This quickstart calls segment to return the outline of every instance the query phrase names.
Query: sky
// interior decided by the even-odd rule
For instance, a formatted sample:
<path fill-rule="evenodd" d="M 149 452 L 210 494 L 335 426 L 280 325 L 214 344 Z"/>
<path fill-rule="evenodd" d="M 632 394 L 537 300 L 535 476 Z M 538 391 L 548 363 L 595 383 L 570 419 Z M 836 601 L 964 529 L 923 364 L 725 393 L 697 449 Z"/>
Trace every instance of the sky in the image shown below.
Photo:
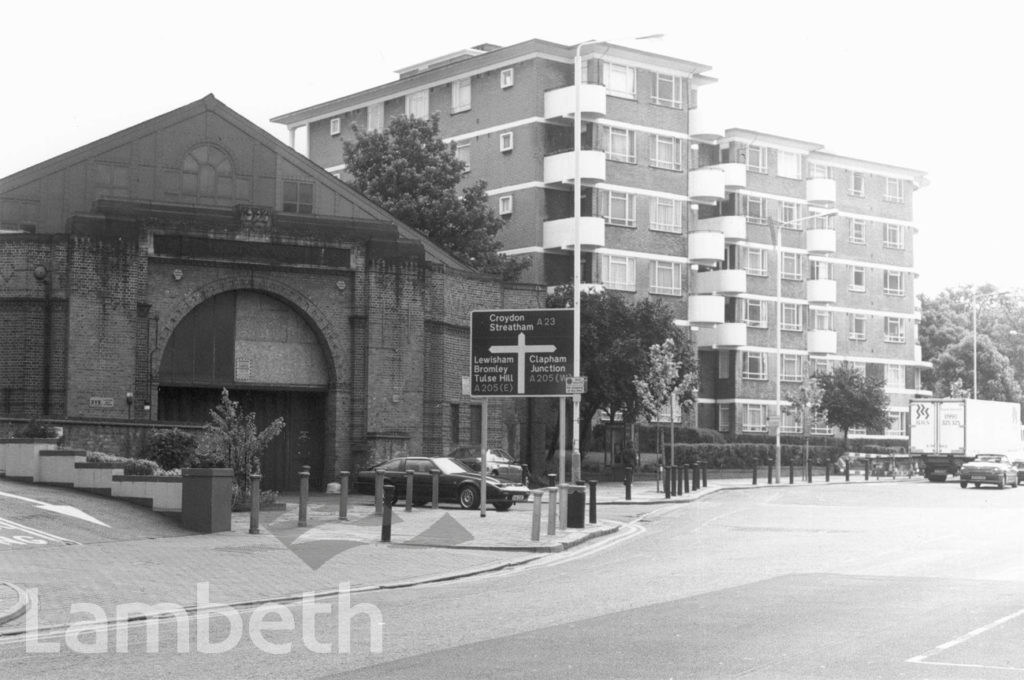
<path fill-rule="evenodd" d="M 916 169 L 927 173 L 928 185 L 914 193 L 916 292 L 932 296 L 951 286 L 991 284 L 1002 289 L 1020 288 L 1020 210 L 1009 199 L 1024 188 L 1017 169 L 1024 153 L 1020 67 L 1024 65 L 1024 41 L 1019 31 L 1024 11 L 1008 0 L 945 1 L 701 0 L 559 3 L 522 0 L 508 5 L 465 1 L 359 3 L 313 0 L 281 4 L 249 0 L 178 0 L 173 3 L 114 0 L 21 0 L 0 5 L 2 85 L 0 104 L 0 178 L 209 95 L 285 141 L 286 130 L 270 118 L 393 80 L 399 68 L 482 43 L 509 45 L 536 37 L 567 45 L 595 38 L 707 64 L 717 82 L 700 90 L 699 106 L 723 128 L 738 127 L 819 143 L 832 153 Z M 632 37 L 663 32 L 661 39 L 633 42 Z"/>

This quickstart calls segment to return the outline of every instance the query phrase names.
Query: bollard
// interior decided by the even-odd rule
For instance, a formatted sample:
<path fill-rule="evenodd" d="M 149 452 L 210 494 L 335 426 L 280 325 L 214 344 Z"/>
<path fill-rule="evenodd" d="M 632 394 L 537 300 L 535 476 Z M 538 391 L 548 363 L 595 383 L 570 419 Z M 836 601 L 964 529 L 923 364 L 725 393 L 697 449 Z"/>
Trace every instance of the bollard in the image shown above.
<path fill-rule="evenodd" d="M 439 505 L 439 484 L 440 470 L 435 468 L 431 470 L 432 478 L 432 509 L 438 509 Z"/>
<path fill-rule="evenodd" d="M 827 457 L 825 464 L 825 479 L 826 483 L 830 482 L 830 472 L 831 462 L 830 457 Z"/>
<path fill-rule="evenodd" d="M 789 466 L 789 483 L 792 484 L 794 483 L 794 466 L 792 461 L 791 459 Z"/>
<path fill-rule="evenodd" d="M 708 484 L 707 481 L 707 468 L 706 463 L 701 465 L 701 487 L 706 488 Z"/>
<path fill-rule="evenodd" d="M 384 475 L 384 470 L 375 470 L 375 512 L 374 514 L 379 516 L 383 514 Z"/>
<path fill-rule="evenodd" d="M 391 538 L 392 512 L 392 506 L 395 500 L 395 494 L 396 490 L 394 486 L 390 484 L 385 484 L 383 488 L 383 516 L 381 528 L 381 542 L 390 542 Z"/>
<path fill-rule="evenodd" d="M 558 487 L 548 487 L 548 504 L 549 508 L 548 517 L 548 522 L 547 535 L 553 535 L 556 533 L 557 509 L 557 499 Z"/>
<path fill-rule="evenodd" d="M 690 487 L 689 466 L 684 465 L 682 469 L 683 475 L 683 493 L 690 493 Z"/>
<path fill-rule="evenodd" d="M 661 493 L 661 486 L 663 475 L 663 466 L 659 465 L 657 470 L 656 477 L 656 490 L 655 488 L 656 493 Z"/>
<path fill-rule="evenodd" d="M 809 460 L 808 459 L 807 478 L 807 482 L 812 484 L 813 478 L 813 461 Z"/>
<path fill-rule="evenodd" d="M 347 520 L 347 511 L 349 491 L 349 479 L 350 473 L 346 471 L 339 472 L 340 485 L 339 508 L 339 520 Z"/>
<path fill-rule="evenodd" d="M 663 466 L 664 476 L 662 485 L 664 490 L 664 495 L 666 499 L 669 499 L 671 496 L 669 476 L 669 466 Z"/>
<path fill-rule="evenodd" d="M 310 466 L 302 466 L 300 473 L 299 506 L 298 527 L 307 527 L 307 513 L 309 486 Z"/>
<path fill-rule="evenodd" d="M 540 537 L 541 509 L 541 502 L 543 494 L 543 490 L 533 490 L 533 510 L 531 534 L 531 541 L 539 541 Z"/>
<path fill-rule="evenodd" d="M 588 480 L 590 498 L 589 501 L 589 524 L 597 524 L 597 505 L 596 500 L 597 484 L 597 480 Z"/>
<path fill-rule="evenodd" d="M 846 463 L 844 467 L 845 473 L 845 481 L 848 482 L 850 481 L 850 461 L 847 459 Z"/>
<path fill-rule="evenodd" d="M 672 467 L 672 488 L 673 496 L 676 496 L 680 495 L 682 486 L 681 484 L 682 476 L 682 466 L 676 465 Z"/>
<path fill-rule="evenodd" d="M 560 530 L 565 530 L 567 527 L 568 503 L 568 492 L 569 484 L 557 485 L 558 493 L 558 511 L 559 517 L 558 524 Z"/>
<path fill-rule="evenodd" d="M 773 464 L 771 460 L 769 460 L 767 468 L 767 484 L 772 486 L 773 482 Z"/>
<path fill-rule="evenodd" d="M 406 473 L 405 502 L 405 512 L 412 512 L 414 489 L 414 472 L 411 470 L 407 470 Z"/>
<path fill-rule="evenodd" d="M 758 481 L 758 466 L 756 460 L 753 466 L 752 481 L 752 485 L 757 485 Z"/>
<path fill-rule="evenodd" d="M 628 465 L 625 469 L 624 483 L 625 485 L 625 500 L 631 500 L 631 491 L 633 468 Z"/>
<path fill-rule="evenodd" d="M 261 474 L 250 474 L 250 523 L 249 534 L 260 534 L 259 524 L 260 504 L 260 486 Z"/>
<path fill-rule="evenodd" d="M 529 465 L 525 463 L 521 463 L 521 482 L 523 486 L 529 486 Z M 437 508 L 436 504 L 434 507 Z"/>
<path fill-rule="evenodd" d="M 894 456 L 892 457 L 891 458 L 891 476 L 894 481 L 896 478 L 896 467 L 895 460 Z"/>
<path fill-rule="evenodd" d="M 869 481 L 870 477 L 870 459 L 866 459 L 865 462 L 865 481 Z"/>

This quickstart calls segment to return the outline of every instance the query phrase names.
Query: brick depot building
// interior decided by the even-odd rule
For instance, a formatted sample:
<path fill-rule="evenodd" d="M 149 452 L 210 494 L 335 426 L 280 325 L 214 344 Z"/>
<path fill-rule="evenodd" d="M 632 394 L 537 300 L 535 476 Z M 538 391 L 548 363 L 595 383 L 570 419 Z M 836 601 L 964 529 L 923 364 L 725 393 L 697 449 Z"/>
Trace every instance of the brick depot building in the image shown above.
<path fill-rule="evenodd" d="M 0 435 L 35 417 L 63 427 L 66 445 L 123 455 L 139 453 L 149 432 L 174 426 L 195 428 L 206 422 L 224 387 L 264 424 L 281 415 L 287 424 L 265 459 L 265 488 L 294 489 L 302 465 L 310 465 L 313 487 L 320 488 L 337 473 L 402 453 L 438 455 L 454 445 L 480 441 L 479 407 L 462 394 L 462 377 L 469 368 L 469 322 L 471 309 L 519 309 L 543 306 L 542 287 L 504 285 L 469 268 L 316 165 L 211 96 L 0 180 Z M 500 409 L 491 409 L 489 440 L 513 448 L 518 437 L 543 441 L 544 432 L 523 431 Z"/>

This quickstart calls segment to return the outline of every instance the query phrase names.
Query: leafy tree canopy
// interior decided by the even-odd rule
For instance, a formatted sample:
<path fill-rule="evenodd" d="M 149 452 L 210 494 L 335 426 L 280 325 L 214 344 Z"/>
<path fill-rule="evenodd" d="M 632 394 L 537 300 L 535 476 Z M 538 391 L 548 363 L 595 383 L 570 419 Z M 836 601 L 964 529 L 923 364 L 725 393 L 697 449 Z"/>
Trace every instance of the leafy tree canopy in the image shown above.
<path fill-rule="evenodd" d="M 885 380 L 880 377 L 869 377 L 846 361 L 829 371 L 820 371 L 814 374 L 813 381 L 817 388 L 821 390 L 821 394 L 817 409 L 825 414 L 826 420 L 831 426 L 838 427 L 843 433 L 845 441 L 851 428 L 860 427 L 875 429 L 885 429 L 889 423 L 887 410 L 889 399 L 885 392 Z"/>
<path fill-rule="evenodd" d="M 506 281 L 515 281 L 530 263 L 500 255 L 501 244 L 495 237 L 505 222 L 496 215 L 487 202 L 486 182 L 478 181 L 458 190 L 466 172 L 466 164 L 456 157 L 454 143 L 446 144 L 439 136 L 439 116 L 435 114 L 429 119 L 401 116 L 393 118 L 387 128 L 380 131 L 365 131 L 353 125 L 355 140 L 344 142 L 343 147 L 347 170 L 352 175 L 355 188 L 403 222 L 416 229 L 468 264 L 481 271 L 501 275 Z"/>

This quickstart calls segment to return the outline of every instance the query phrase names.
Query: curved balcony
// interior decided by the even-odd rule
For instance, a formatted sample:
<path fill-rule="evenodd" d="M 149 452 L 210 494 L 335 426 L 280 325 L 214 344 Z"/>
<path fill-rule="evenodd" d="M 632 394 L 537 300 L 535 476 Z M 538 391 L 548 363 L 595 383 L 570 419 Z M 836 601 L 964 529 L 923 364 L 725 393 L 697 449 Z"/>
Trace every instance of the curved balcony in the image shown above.
<path fill-rule="evenodd" d="M 810 254 L 835 254 L 837 245 L 836 240 L 836 231 L 832 229 L 827 229 L 820 228 L 816 229 L 809 229 L 805 232 L 806 236 L 806 248 Z"/>
<path fill-rule="evenodd" d="M 806 180 L 806 197 L 808 202 L 811 206 L 830 209 L 835 207 L 836 203 L 836 183 L 834 179 L 820 178 L 814 178 Z"/>
<path fill-rule="evenodd" d="M 687 244 L 688 248 L 687 255 L 691 263 L 700 265 L 711 266 L 723 260 L 725 256 L 725 245 L 724 236 L 721 232 L 711 231 L 691 231 L 687 237 Z"/>
<path fill-rule="evenodd" d="M 745 216 L 734 216 L 721 216 L 699 219 L 698 223 L 700 230 L 715 231 L 723 233 L 726 242 L 734 242 L 747 240 L 747 221 Z"/>
<path fill-rule="evenodd" d="M 724 129 L 714 126 L 705 112 L 698 109 L 691 109 L 689 112 L 689 137 L 698 141 L 707 142 L 712 142 L 716 141 L 724 136 Z"/>
<path fill-rule="evenodd" d="M 688 177 L 689 186 L 688 191 L 690 200 L 697 203 L 712 204 L 725 199 L 725 173 L 716 167 L 696 168 L 690 171 Z"/>
<path fill-rule="evenodd" d="M 725 187 L 727 191 L 733 191 L 747 187 L 747 168 L 745 163 L 723 163 L 711 167 L 722 170 L 725 176 Z"/>
<path fill-rule="evenodd" d="M 567 118 L 571 120 L 575 115 L 575 86 L 570 86 L 544 92 L 544 111 L 546 119 Z M 580 88 L 580 108 L 581 118 L 585 120 L 591 120 L 606 114 L 607 93 L 604 85 L 588 83 L 581 83 Z"/>
<path fill-rule="evenodd" d="M 689 295 L 688 300 L 688 317 L 691 327 L 700 328 L 723 323 L 725 312 L 725 298 L 717 295 Z"/>
<path fill-rule="evenodd" d="M 699 294 L 738 295 L 747 292 L 747 275 L 745 270 L 739 269 L 726 269 L 697 272 L 694 278 L 694 293 Z"/>
<path fill-rule="evenodd" d="M 807 334 L 807 350 L 809 354 L 821 355 L 822 354 L 835 354 L 837 350 L 837 335 L 836 331 L 826 330 L 809 330 Z"/>
<path fill-rule="evenodd" d="M 548 184 L 573 184 L 575 177 L 574 151 L 569 151 L 544 157 L 544 181 Z M 606 160 L 604 151 L 592 150 L 581 150 L 580 155 L 580 175 L 582 184 L 589 185 L 606 180 Z"/>
<path fill-rule="evenodd" d="M 726 348 L 741 347 L 747 345 L 747 324 L 730 322 L 716 325 L 712 327 L 701 327 L 696 330 L 695 341 L 698 347 Z"/>
<path fill-rule="evenodd" d="M 547 250 L 556 249 L 572 249 L 575 243 L 574 234 L 574 217 L 544 221 L 543 226 L 543 248 Z M 582 249 L 594 249 L 605 246 L 605 223 L 603 218 L 589 216 L 580 218 L 580 244 Z"/>
<path fill-rule="evenodd" d="M 806 283 L 806 293 L 807 299 L 810 303 L 827 304 L 834 304 L 837 300 L 837 284 L 835 280 L 821 279 L 816 280 L 808 280 Z"/>

